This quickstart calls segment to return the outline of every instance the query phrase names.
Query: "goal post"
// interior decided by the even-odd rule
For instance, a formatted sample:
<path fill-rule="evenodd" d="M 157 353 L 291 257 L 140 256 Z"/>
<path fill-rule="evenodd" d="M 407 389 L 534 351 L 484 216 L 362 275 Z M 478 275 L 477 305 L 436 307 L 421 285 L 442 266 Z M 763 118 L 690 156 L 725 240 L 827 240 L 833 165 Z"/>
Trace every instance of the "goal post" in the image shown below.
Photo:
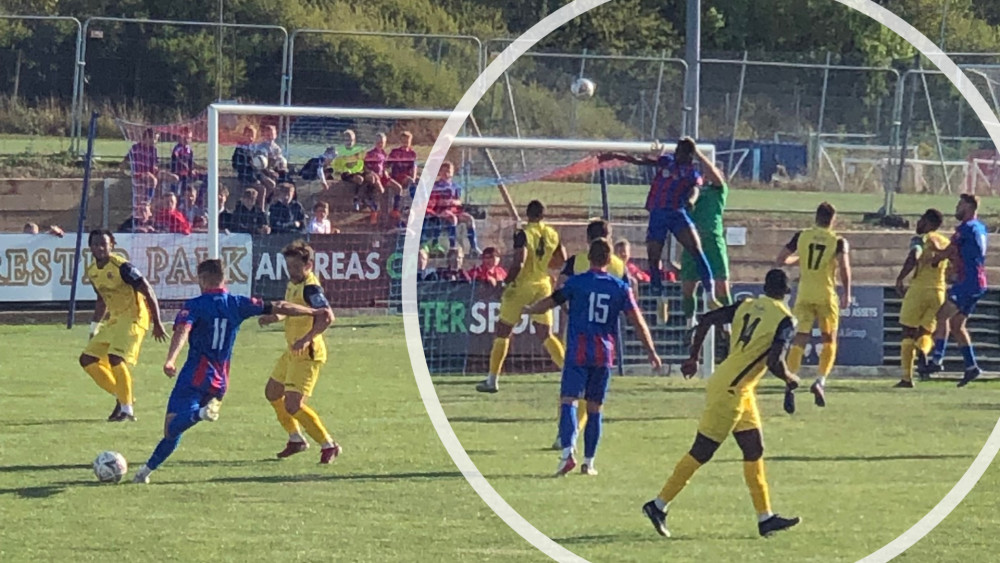
<path fill-rule="evenodd" d="M 455 183 L 462 189 L 462 201 L 475 217 L 483 247 L 497 247 L 503 253 L 528 201 L 541 198 L 550 210 L 546 217 L 563 232 L 568 248 L 581 251 L 586 246 L 582 228 L 590 217 L 617 215 L 626 221 L 615 221 L 615 236 L 627 238 L 638 244 L 645 238 L 644 200 L 655 169 L 615 161 L 599 162 L 598 153 L 621 152 L 641 155 L 673 150 L 674 144 L 637 141 L 489 137 L 465 132 L 451 140 L 448 155 L 455 165 Z M 256 123 L 275 123 L 282 130 L 278 140 L 290 163 L 301 164 L 306 156 L 316 156 L 325 146 L 338 144 L 344 129 L 358 130 L 358 144 L 369 150 L 378 134 L 409 128 L 425 137 L 418 149 L 418 165 L 422 163 L 446 121 L 453 115 L 451 111 L 425 110 L 284 106 L 217 103 L 208 106 L 206 118 L 206 191 L 208 256 L 220 257 L 219 193 L 222 180 L 222 144 L 233 144 L 233 127 L 257 117 Z M 460 292 L 429 285 L 420 293 L 428 303 L 446 303 L 434 311 L 464 311 L 465 318 L 430 323 L 429 327 L 465 331 L 464 340 L 443 332 L 439 340 L 424 339 L 429 364 L 437 353 L 442 368 L 436 372 L 476 371 L 483 355 L 470 343 L 490 338 L 498 307 L 498 295 L 487 291 L 490 303 L 481 302 L 474 283 Z M 676 363 L 687 356 L 684 346 L 686 328 L 677 315 L 671 326 L 655 332 L 665 361 Z M 627 335 L 619 349 L 636 372 L 644 362 L 634 334 Z M 532 372 L 551 370 L 531 368 L 545 365 L 545 353 L 537 346 L 523 354 L 524 366 Z M 710 333 L 705 349 L 705 375 L 714 367 L 714 333 Z M 717 156 L 714 145 L 698 144 L 699 149 L 714 161 Z M 424 178 L 413 188 L 428 192 L 435 178 Z M 679 306 L 680 287 L 671 287 L 671 298 Z M 530 339 L 514 339 L 511 356 L 517 356 L 519 342 Z M 397 260 L 402 248 L 402 234 L 395 240 Z M 474 249 L 460 241 L 459 248 Z M 445 265 L 443 254 L 436 264 Z M 459 224 L 458 233 L 469 229 Z M 439 352 L 429 350 L 439 343 Z M 466 129 L 478 133 L 478 126 Z"/>

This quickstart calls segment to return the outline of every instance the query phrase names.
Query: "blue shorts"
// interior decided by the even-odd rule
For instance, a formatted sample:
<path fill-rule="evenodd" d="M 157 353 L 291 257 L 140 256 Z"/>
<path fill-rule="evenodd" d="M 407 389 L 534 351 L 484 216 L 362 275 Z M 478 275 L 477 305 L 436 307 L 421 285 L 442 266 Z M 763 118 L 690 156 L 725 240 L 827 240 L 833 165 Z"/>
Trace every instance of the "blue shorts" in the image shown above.
<path fill-rule="evenodd" d="M 200 389 L 184 384 L 180 384 L 175 386 L 168 400 L 167 409 L 167 414 L 175 414 L 193 412 L 197 411 L 208 403 L 213 398 L 217 398 L 221 400 L 222 397 L 216 394 L 206 392 Z"/>
<path fill-rule="evenodd" d="M 608 390 L 611 376 L 611 367 L 581 366 L 568 366 L 564 366 L 561 382 L 561 397 L 585 398 L 588 402 L 594 402 L 603 404 Z"/>
<path fill-rule="evenodd" d="M 967 317 L 971 315 L 975 309 L 978 302 L 985 293 L 985 291 L 977 288 L 972 289 L 968 289 L 956 287 L 952 287 L 948 293 L 948 300 L 956 305 L 960 313 Z"/>
<path fill-rule="evenodd" d="M 650 211 L 649 221 L 646 238 L 647 241 L 652 241 L 661 243 L 665 242 L 668 234 L 672 234 L 676 237 L 679 232 L 689 229 L 694 229 L 694 224 L 686 209 L 677 210 L 657 209 Z"/>

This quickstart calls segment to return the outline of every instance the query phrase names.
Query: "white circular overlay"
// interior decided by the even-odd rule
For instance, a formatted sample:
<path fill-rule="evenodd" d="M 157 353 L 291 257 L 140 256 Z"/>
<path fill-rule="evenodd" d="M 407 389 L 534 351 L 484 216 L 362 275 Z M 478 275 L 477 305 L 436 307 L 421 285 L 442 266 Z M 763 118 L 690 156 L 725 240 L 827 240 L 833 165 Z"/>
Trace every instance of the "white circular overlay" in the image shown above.
<path fill-rule="evenodd" d="M 544 554 L 559 562 L 583 562 L 587 561 L 551 539 L 516 512 L 489 483 L 476 467 L 456 436 L 438 399 L 424 355 L 417 308 L 416 267 L 422 227 L 431 187 L 452 142 L 481 98 L 501 75 L 523 54 L 551 32 L 578 16 L 611 0 L 575 0 L 548 15 L 514 41 L 490 64 L 465 93 L 442 129 L 423 170 L 408 222 L 404 248 L 402 298 L 405 335 L 415 379 L 423 402 L 434 427 L 447 451 L 460 471 L 480 497 L 507 525 Z M 907 40 L 944 74 L 959 91 L 982 122 L 995 145 L 1000 147 L 1000 124 L 989 105 L 962 70 L 928 38 L 896 15 L 871 0 L 836 0 L 842 4 L 865 14 Z M 935 527 L 963 500 L 983 474 L 1000 449 L 1000 420 L 985 445 L 961 479 L 933 509 L 909 529 L 884 547 L 861 560 L 865 563 L 881 563 L 891 560 L 913 545 Z"/>

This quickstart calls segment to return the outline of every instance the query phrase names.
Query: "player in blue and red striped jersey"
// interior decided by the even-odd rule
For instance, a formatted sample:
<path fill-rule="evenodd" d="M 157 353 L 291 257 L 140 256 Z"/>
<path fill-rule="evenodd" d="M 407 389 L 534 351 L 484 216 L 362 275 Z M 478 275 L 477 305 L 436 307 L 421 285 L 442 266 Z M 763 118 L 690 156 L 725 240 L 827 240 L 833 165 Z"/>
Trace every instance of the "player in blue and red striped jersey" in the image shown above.
<path fill-rule="evenodd" d="M 602 428 L 602 409 L 615 359 L 619 315 L 624 312 L 632 323 L 647 351 L 649 360 L 654 369 L 659 369 L 661 364 L 648 329 L 628 283 L 620 278 L 608 273 L 607 268 L 612 256 L 611 244 L 605 239 L 597 239 L 591 243 L 588 253 L 591 270 L 569 278 L 561 288 L 545 299 L 524 308 L 523 312 L 528 315 L 537 315 L 569 301 L 569 312 L 566 354 L 561 383 L 560 439 L 563 451 L 556 475 L 561 476 L 573 470 L 577 464 L 572 451 L 577 437 L 577 400 L 586 399 L 588 417 L 584 432 L 584 462 L 581 468 L 583 475 L 597 475 L 594 460 Z"/>
<path fill-rule="evenodd" d="M 686 137 L 678 141 L 674 154 L 662 154 L 656 157 L 638 158 L 630 155 L 610 153 L 599 155 L 599 161 L 620 160 L 642 166 L 656 166 L 657 170 L 650 187 L 645 208 L 650 214 L 646 240 L 650 278 L 650 290 L 655 296 L 662 293 L 661 257 L 668 234 L 672 234 L 694 259 L 709 306 L 714 309 L 722 305 L 715 299 L 713 273 L 702 247 L 698 233 L 688 211 L 697 199 L 703 180 L 702 175 L 695 166 L 695 160 L 707 161 L 707 157 L 699 151 L 693 139 Z"/>
<path fill-rule="evenodd" d="M 957 386 L 963 387 L 983 373 L 977 363 L 973 346 L 966 325 L 967 319 L 973 312 L 979 300 L 985 293 L 987 286 L 985 263 L 988 236 L 986 227 L 977 217 L 979 199 L 973 194 L 962 194 L 956 208 L 955 217 L 962 222 L 957 228 L 949 246 L 935 256 L 930 265 L 935 268 L 943 261 L 948 260 L 955 266 L 955 279 L 947 295 L 947 300 L 938 312 L 932 356 L 928 362 L 922 362 L 918 370 L 922 377 L 941 371 L 949 332 L 954 332 L 965 362 L 964 376 Z"/>
<path fill-rule="evenodd" d="M 168 402 L 163 438 L 156 447 L 149 459 L 137 472 L 133 481 L 137 483 L 148 483 L 151 472 L 158 468 L 176 448 L 183 433 L 201 421 L 213 422 L 218 419 L 220 405 L 228 387 L 230 361 L 236 336 L 242 322 L 251 317 L 274 313 L 295 316 L 321 316 L 329 314 L 329 308 L 313 309 L 281 301 L 265 303 L 258 299 L 231 294 L 226 291 L 224 271 L 221 261 L 213 259 L 198 264 L 197 274 L 203 294 L 187 301 L 175 319 L 173 336 L 163 370 L 168 377 L 178 376 Z M 187 360 L 178 374 L 175 363 L 186 341 L 190 344 Z"/>

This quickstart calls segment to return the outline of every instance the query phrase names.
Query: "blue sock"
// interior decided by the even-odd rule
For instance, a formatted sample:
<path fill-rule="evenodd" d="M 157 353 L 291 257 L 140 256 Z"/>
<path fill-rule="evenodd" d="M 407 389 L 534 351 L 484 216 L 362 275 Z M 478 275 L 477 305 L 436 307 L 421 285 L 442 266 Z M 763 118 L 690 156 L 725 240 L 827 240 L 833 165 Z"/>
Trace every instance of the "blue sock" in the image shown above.
<path fill-rule="evenodd" d="M 450 247 L 454 248 L 457 244 L 457 227 L 454 225 L 449 225 L 447 228 Z"/>
<path fill-rule="evenodd" d="M 393 198 L 393 210 L 399 210 L 400 206 L 401 199 L 401 195 L 394 195 Z"/>
<path fill-rule="evenodd" d="M 947 344 L 947 339 L 935 339 L 933 348 L 932 353 L 932 359 L 933 363 L 942 364 L 945 353 Z"/>
<path fill-rule="evenodd" d="M 409 190 L 410 198 L 413 199 L 415 198 L 415 192 L 417 187 L 417 183 L 411 183 L 409 186 Z"/>
<path fill-rule="evenodd" d="M 160 466 L 174 451 L 178 445 L 182 435 L 186 430 L 194 426 L 200 420 L 198 417 L 198 410 L 193 412 L 181 413 L 176 414 L 167 427 L 167 436 L 162 439 L 158 444 L 146 464 L 149 469 L 154 470 Z"/>
<path fill-rule="evenodd" d="M 576 440 L 577 422 L 577 405 L 575 404 L 562 404 L 559 426 L 559 431 L 560 441 L 563 448 L 567 448 L 572 447 Z"/>
<path fill-rule="evenodd" d="M 960 350 L 964 358 L 966 370 L 977 366 L 977 362 L 974 350 L 971 344 L 967 346 L 961 346 Z"/>
<path fill-rule="evenodd" d="M 441 234 L 441 226 L 439 221 L 434 221 L 429 242 L 433 245 L 438 244 L 438 241 Z"/>
<path fill-rule="evenodd" d="M 661 268 L 654 264 L 650 262 L 649 268 L 650 282 L 652 286 L 656 287 L 660 287 L 662 284 L 662 272 Z"/>
<path fill-rule="evenodd" d="M 595 413 L 589 412 L 587 421 L 584 432 L 584 456 L 587 458 L 592 458 L 595 456 L 597 447 L 602 433 L 602 412 Z"/>
<path fill-rule="evenodd" d="M 468 238 L 471 248 L 474 249 L 479 248 L 478 244 L 474 225 L 470 225 L 467 229 Z"/>
<path fill-rule="evenodd" d="M 715 299 L 713 273 L 704 252 L 693 255 L 697 268 L 706 300 L 710 301 Z"/>

